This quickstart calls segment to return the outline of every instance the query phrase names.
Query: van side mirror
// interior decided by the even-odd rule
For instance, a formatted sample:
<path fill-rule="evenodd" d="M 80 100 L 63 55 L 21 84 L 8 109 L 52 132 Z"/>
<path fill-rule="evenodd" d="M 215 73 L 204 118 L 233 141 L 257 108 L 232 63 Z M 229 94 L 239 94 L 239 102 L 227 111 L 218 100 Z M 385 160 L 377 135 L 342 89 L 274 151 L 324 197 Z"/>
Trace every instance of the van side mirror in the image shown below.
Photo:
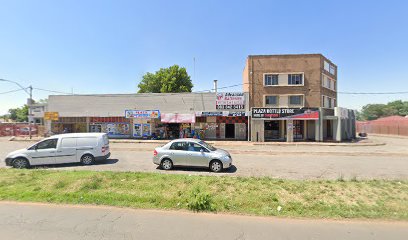
<path fill-rule="evenodd" d="M 202 149 L 201 147 L 200 152 L 203 153 L 204 151 L 203 147 Z"/>

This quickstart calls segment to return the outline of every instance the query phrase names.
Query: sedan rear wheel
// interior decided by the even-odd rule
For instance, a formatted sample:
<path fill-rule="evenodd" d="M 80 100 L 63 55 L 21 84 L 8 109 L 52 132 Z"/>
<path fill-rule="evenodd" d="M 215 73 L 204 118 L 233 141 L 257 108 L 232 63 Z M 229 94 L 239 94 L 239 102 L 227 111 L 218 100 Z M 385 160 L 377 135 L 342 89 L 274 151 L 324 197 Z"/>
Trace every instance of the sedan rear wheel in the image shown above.
<path fill-rule="evenodd" d="M 223 166 L 221 162 L 219 160 L 215 160 L 211 162 L 210 165 L 210 170 L 214 172 L 221 172 L 223 170 Z"/>
<path fill-rule="evenodd" d="M 171 160 L 169 159 L 166 159 L 162 160 L 161 164 L 161 168 L 165 170 L 171 170 L 173 168 L 173 164 Z"/>

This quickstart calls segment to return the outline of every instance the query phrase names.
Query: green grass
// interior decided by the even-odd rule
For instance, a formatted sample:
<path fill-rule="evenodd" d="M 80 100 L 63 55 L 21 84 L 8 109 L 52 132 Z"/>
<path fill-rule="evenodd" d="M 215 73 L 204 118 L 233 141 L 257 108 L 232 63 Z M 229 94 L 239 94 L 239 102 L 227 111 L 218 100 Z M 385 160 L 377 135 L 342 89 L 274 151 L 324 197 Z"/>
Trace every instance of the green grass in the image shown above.
<path fill-rule="evenodd" d="M 360 218 L 408 220 L 408 181 L 394 181 L 378 180 L 362 181 L 355 179 L 347 181 L 342 178 L 332 181 L 301 181 L 264 178 L 217 176 L 195 176 L 153 173 L 72 171 L 28 170 L 0 169 L 0 200 L 104 205 L 154 209 L 186 209 L 194 211 L 208 211 L 270 216 L 325 218 Z"/>

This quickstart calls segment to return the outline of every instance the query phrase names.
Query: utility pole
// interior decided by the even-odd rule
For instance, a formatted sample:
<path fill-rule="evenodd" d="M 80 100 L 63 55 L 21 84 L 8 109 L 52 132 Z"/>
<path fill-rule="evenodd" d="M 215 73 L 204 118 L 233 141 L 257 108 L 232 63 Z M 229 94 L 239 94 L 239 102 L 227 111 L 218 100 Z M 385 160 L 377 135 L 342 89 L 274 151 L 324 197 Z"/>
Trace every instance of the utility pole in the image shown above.
<path fill-rule="evenodd" d="M 218 80 L 214 80 L 214 87 L 215 95 L 217 95 L 217 84 Z"/>
<path fill-rule="evenodd" d="M 28 113 L 29 117 L 28 115 L 29 127 L 29 139 L 32 139 L 32 132 L 31 119 L 30 119 L 32 114 L 31 109 L 32 104 L 33 102 L 32 95 L 32 91 L 33 89 L 31 85 L 27 88 L 29 88 L 29 96 L 30 96 L 28 104 L 29 104 L 28 107 Z"/>

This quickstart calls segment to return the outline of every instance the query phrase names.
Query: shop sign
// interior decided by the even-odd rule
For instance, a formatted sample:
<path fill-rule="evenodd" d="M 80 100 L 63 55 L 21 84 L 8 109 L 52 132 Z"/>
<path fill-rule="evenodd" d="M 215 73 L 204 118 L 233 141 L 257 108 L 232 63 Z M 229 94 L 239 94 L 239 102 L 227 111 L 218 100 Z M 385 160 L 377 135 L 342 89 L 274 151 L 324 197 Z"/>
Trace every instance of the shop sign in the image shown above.
<path fill-rule="evenodd" d="M 319 119 L 319 110 L 317 109 L 301 108 L 252 108 L 252 118 L 255 119 L 290 119 L 315 120 Z"/>
<path fill-rule="evenodd" d="M 188 114 L 170 113 L 163 113 L 161 117 L 161 122 L 166 123 L 195 123 L 195 114 Z"/>
<path fill-rule="evenodd" d="M 59 117 L 59 116 L 58 112 L 44 112 L 44 120 L 50 120 L 57 121 Z"/>
<path fill-rule="evenodd" d="M 233 112 L 225 111 L 219 111 L 217 112 L 196 112 L 196 117 L 216 117 L 223 116 L 236 117 L 247 116 L 247 113 L 244 111 Z"/>
<path fill-rule="evenodd" d="M 227 92 L 223 93 L 217 93 L 216 98 L 216 109 L 241 109 L 245 109 L 245 96 L 243 92 Z"/>
<path fill-rule="evenodd" d="M 158 110 L 125 110 L 125 117 L 128 118 L 160 118 L 160 111 Z"/>

